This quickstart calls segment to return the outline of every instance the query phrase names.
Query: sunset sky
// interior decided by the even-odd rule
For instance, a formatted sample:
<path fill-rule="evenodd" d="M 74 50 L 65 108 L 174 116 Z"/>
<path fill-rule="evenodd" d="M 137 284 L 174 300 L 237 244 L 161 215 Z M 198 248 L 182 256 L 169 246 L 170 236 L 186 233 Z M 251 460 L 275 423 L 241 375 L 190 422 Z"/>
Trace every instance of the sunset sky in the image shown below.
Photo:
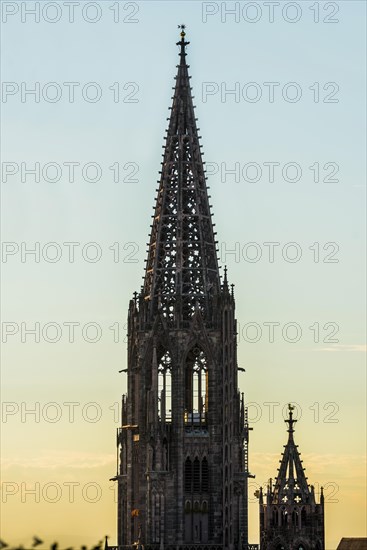
<path fill-rule="evenodd" d="M 46 547 L 57 539 L 62 547 L 95 544 L 107 534 L 116 543 L 116 507 L 113 478 L 116 472 L 115 430 L 119 424 L 119 403 L 126 386 L 126 347 L 126 319 L 129 298 L 141 288 L 146 248 L 177 61 L 178 23 L 187 24 L 188 61 L 207 170 L 221 265 L 227 264 L 230 282 L 235 284 L 239 365 L 247 370 L 238 377 L 251 420 L 250 469 L 257 477 L 250 482 L 250 542 L 258 542 L 258 505 L 253 493 L 275 475 L 287 433 L 283 418 L 288 403 L 297 404 L 296 437 L 310 484 L 326 487 L 326 550 L 334 550 L 342 537 L 366 536 L 366 438 L 364 249 L 365 195 L 365 2 L 279 2 L 272 11 L 267 2 L 79 2 L 72 8 L 59 1 L 34 16 L 35 2 L 2 2 L 2 322 L 2 479 L 1 538 L 11 545 L 30 546 L 34 534 L 44 539 Z"/>

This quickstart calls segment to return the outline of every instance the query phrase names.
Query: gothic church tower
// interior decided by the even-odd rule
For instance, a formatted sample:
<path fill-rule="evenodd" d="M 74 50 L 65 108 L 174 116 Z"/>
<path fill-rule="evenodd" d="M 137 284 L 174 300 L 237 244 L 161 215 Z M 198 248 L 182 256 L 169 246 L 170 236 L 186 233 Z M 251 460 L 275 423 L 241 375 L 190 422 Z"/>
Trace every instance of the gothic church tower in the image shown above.
<path fill-rule="evenodd" d="M 283 452 L 274 487 L 270 484 L 267 489 L 265 500 L 260 489 L 260 550 L 324 550 L 324 502 L 323 489 L 321 488 L 320 504 L 316 503 L 314 487 L 308 485 L 298 447 L 295 443 L 293 435 L 294 431 L 293 407 L 289 406 L 289 418 L 285 421 L 288 425 L 288 440 Z"/>
<path fill-rule="evenodd" d="M 116 478 L 118 485 L 118 544 L 129 546 L 137 542 L 148 548 L 198 548 L 202 545 L 211 545 L 212 549 L 247 549 L 247 458 L 248 430 L 243 398 L 238 391 L 238 379 L 235 307 L 233 288 L 229 288 L 226 272 L 222 281 L 219 274 L 215 235 L 210 207 L 188 72 L 184 26 L 180 27 L 179 62 L 151 231 L 143 288 L 130 302 L 128 314 L 128 394 L 123 396 L 122 425 L 118 432 L 119 468 Z"/>

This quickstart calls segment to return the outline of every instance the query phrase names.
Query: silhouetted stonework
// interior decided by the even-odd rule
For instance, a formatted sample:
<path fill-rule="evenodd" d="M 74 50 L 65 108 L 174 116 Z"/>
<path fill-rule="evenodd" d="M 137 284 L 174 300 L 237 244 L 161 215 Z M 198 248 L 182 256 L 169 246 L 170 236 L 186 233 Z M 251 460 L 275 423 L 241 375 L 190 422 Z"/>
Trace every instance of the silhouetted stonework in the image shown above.
<path fill-rule="evenodd" d="M 128 316 L 128 391 L 122 401 L 122 426 L 117 433 L 120 461 L 118 475 L 118 545 L 143 544 L 145 548 L 170 548 L 247 549 L 247 523 L 248 431 L 244 401 L 238 390 L 238 380 L 235 304 L 233 289 L 229 289 L 226 272 L 222 282 L 219 275 L 216 244 L 188 74 L 185 33 L 182 28 L 180 43 L 180 57 L 152 226 L 143 288 L 130 302 Z"/>
<path fill-rule="evenodd" d="M 314 487 L 308 485 L 298 448 L 295 444 L 293 435 L 294 431 L 293 426 L 296 421 L 293 417 L 293 408 L 289 405 L 288 431 L 289 437 L 282 456 L 281 463 L 274 486 L 269 485 L 265 496 L 260 492 L 260 550 L 324 550 L 324 500 L 323 491 L 321 487 L 320 504 L 316 503 L 314 491 Z"/>
<path fill-rule="evenodd" d="M 367 550 L 367 538 L 342 538 L 337 548 L 337 550 Z"/>

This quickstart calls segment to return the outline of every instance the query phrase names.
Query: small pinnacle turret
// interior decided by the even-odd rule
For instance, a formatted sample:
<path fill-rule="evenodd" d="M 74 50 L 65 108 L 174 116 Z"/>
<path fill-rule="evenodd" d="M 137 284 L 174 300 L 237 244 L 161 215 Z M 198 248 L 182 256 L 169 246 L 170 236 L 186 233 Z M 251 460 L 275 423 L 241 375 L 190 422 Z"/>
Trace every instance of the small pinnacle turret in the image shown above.
<path fill-rule="evenodd" d="M 298 448 L 294 441 L 294 426 L 297 421 L 293 416 L 294 407 L 289 404 L 288 409 L 288 418 L 284 420 L 288 425 L 288 440 L 283 452 L 274 486 L 270 483 L 267 488 L 266 503 L 263 502 L 262 493 L 260 500 L 260 550 L 269 550 L 275 548 L 293 549 L 304 548 L 311 550 L 324 550 L 324 499 L 321 489 L 320 504 L 316 503 L 314 487 L 308 484 Z"/>
<path fill-rule="evenodd" d="M 305 504 L 309 502 L 310 498 L 310 490 L 307 483 L 307 480 L 298 449 L 294 442 L 294 424 L 298 421 L 292 417 L 294 408 L 290 405 L 288 406 L 289 416 L 285 421 L 288 425 L 288 441 L 283 453 L 281 463 L 276 480 L 272 497 L 272 503 L 279 504 L 293 501 L 299 503 L 301 502 Z"/>

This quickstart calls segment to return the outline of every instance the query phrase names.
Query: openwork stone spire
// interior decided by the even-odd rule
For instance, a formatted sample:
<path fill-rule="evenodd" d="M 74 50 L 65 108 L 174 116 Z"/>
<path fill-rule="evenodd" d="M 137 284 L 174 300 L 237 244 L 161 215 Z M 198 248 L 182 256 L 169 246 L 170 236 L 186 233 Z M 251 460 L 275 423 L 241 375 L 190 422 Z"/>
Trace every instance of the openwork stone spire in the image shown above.
<path fill-rule="evenodd" d="M 186 46 L 190 43 L 185 40 L 184 26 L 182 25 L 181 39 L 177 44 L 180 49 L 180 62 L 177 66 L 177 76 L 166 139 L 165 151 L 152 226 L 146 268 L 144 286 L 144 299 L 149 302 L 150 315 L 155 315 L 159 309 L 166 318 L 190 319 L 198 305 L 205 316 L 210 295 L 219 292 L 220 284 L 215 238 L 212 224 L 205 176 L 190 86 L 190 79 L 186 62 Z"/>
<path fill-rule="evenodd" d="M 311 492 L 308 485 L 298 448 L 295 444 L 293 435 L 294 431 L 293 425 L 298 421 L 293 418 L 293 412 L 294 408 L 289 404 L 289 418 L 285 421 L 289 426 L 288 430 L 289 437 L 283 453 L 281 462 L 272 497 L 272 504 L 284 504 L 294 502 L 298 504 L 305 504 L 309 502 L 311 496 Z"/>
<path fill-rule="evenodd" d="M 261 488 L 259 494 L 260 518 L 260 550 L 325 550 L 324 521 L 324 499 L 322 486 L 320 497 L 320 503 L 316 503 L 314 487 L 308 485 L 307 480 L 298 449 L 293 437 L 295 420 L 293 414 L 294 407 L 289 404 L 289 418 L 285 421 L 288 425 L 288 441 L 284 448 L 274 488 L 270 479 L 265 499 Z"/>

